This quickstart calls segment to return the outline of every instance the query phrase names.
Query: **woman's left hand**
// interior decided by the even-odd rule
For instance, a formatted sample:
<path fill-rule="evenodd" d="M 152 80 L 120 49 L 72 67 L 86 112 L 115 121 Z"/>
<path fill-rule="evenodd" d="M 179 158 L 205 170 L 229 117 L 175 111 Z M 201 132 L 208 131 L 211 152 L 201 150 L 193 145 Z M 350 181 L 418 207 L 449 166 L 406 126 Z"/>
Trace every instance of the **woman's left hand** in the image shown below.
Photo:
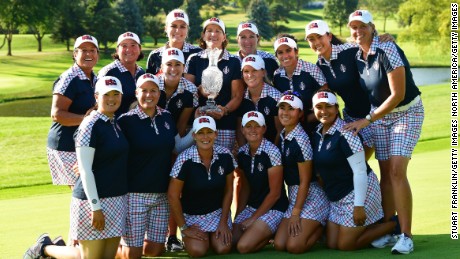
<path fill-rule="evenodd" d="M 251 217 L 247 219 L 242 222 L 241 224 L 243 231 L 247 230 L 254 222 L 255 220 Z"/>
<path fill-rule="evenodd" d="M 218 111 L 206 111 L 206 115 L 210 116 L 215 119 L 218 120 L 220 120 L 223 116 L 224 118 L 225 114 L 226 108 L 220 105 L 217 105 L 218 108 L 220 108 L 220 112 Z"/>
<path fill-rule="evenodd" d="M 364 225 L 367 218 L 364 207 L 362 206 L 355 206 L 353 212 L 353 217 L 355 225 L 359 226 L 363 226 Z"/>
<path fill-rule="evenodd" d="M 366 119 L 362 119 L 349 123 L 347 123 L 344 127 L 345 130 L 352 131 L 355 136 L 359 133 L 360 130 L 368 126 L 370 123 L 371 122 Z"/>
<path fill-rule="evenodd" d="M 92 211 L 92 225 L 95 229 L 100 231 L 104 230 L 105 226 L 105 217 L 102 211 L 103 210 L 95 210 L 97 211 Z"/>
<path fill-rule="evenodd" d="M 229 228 L 225 221 L 224 223 L 221 222 L 218 227 L 216 231 L 216 237 L 217 239 L 221 239 L 222 244 L 227 245 L 225 246 L 230 246 L 232 242 L 232 233 Z"/>
<path fill-rule="evenodd" d="M 289 223 L 288 229 L 289 227 L 289 236 L 294 237 L 299 235 L 302 231 L 300 219 L 300 215 L 295 215 L 297 216 L 291 215 L 290 219 L 288 225 Z"/>

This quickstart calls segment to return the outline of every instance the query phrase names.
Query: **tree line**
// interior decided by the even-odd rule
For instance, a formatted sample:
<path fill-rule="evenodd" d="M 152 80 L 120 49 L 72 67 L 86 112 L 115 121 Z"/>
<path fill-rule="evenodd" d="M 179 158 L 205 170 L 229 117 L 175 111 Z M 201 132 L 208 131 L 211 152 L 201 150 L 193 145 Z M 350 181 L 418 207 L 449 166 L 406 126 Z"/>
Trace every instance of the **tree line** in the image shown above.
<path fill-rule="evenodd" d="M 12 55 L 12 45 L 13 35 L 17 33 L 32 33 L 37 41 L 38 51 L 42 51 L 42 38 L 49 33 L 54 41 L 65 43 L 69 51 L 74 39 L 83 34 L 90 34 L 95 36 L 99 41 L 102 48 L 107 52 L 109 43 L 116 41 L 116 36 L 126 31 L 136 32 L 140 36 L 150 36 L 156 45 L 160 38 L 165 37 L 164 30 L 164 15 L 176 8 L 183 8 L 188 13 L 190 20 L 189 40 L 194 41 L 200 37 L 202 19 L 200 10 L 205 18 L 221 14 L 224 6 L 229 5 L 240 8 L 247 13 L 247 18 L 257 24 L 261 37 L 268 40 L 272 39 L 277 33 L 290 31 L 286 26 L 290 12 L 300 12 L 311 0 L 236 0 L 230 1 L 216 0 L 57 0 L 0 0 L 0 31 L 4 36 L 0 43 L 0 48 L 7 45 L 8 51 L 7 55 Z M 367 9 L 384 19 L 383 31 L 385 31 L 387 18 L 396 17 L 400 26 L 406 28 L 401 37 L 421 43 L 426 42 L 427 38 L 438 38 L 443 44 L 448 43 L 450 15 L 449 2 L 445 0 L 325 0 L 324 4 L 324 18 L 332 27 L 339 28 L 341 34 L 342 28 L 346 27 L 348 16 L 354 9 Z"/>

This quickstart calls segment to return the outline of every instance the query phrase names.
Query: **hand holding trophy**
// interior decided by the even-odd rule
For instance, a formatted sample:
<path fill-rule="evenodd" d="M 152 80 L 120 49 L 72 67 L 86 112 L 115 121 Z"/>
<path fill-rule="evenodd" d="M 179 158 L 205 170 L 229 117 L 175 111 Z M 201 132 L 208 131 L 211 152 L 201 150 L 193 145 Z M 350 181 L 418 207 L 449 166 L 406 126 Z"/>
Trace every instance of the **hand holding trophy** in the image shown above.
<path fill-rule="evenodd" d="M 221 112 L 222 110 L 218 107 L 217 107 L 214 99 L 217 97 L 222 87 L 223 81 L 223 74 L 221 70 L 217 66 L 218 60 L 222 50 L 216 48 L 212 49 L 208 49 L 206 50 L 209 61 L 209 65 L 202 73 L 202 86 L 204 93 L 209 94 L 207 102 L 206 100 L 206 105 L 200 108 L 200 112 L 205 113 L 208 111 L 212 111 Z"/>

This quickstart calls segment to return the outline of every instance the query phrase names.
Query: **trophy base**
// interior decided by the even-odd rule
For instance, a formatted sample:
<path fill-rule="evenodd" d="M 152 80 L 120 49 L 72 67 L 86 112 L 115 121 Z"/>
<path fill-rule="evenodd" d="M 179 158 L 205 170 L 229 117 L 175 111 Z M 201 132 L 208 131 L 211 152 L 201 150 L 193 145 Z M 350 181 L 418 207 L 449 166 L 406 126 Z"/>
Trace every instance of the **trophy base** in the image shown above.
<path fill-rule="evenodd" d="M 207 100 L 206 105 L 199 108 L 201 113 L 206 113 L 207 111 L 216 112 L 222 112 L 222 110 L 218 107 L 216 105 L 214 100 Z"/>

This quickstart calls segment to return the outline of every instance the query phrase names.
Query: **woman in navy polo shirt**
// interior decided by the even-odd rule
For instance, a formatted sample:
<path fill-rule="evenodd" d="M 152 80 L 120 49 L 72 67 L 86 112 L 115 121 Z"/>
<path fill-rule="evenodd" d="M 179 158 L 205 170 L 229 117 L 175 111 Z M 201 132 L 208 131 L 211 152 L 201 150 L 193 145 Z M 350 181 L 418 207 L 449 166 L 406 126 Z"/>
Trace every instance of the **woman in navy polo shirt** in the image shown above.
<path fill-rule="evenodd" d="M 202 73 L 209 65 L 209 60 L 207 56 L 206 49 L 218 49 L 222 51 L 217 65 L 223 74 L 223 85 L 218 95 L 215 99 L 216 103 L 221 110 L 221 112 L 214 111 L 207 114 L 216 120 L 219 133 L 217 137 L 216 144 L 227 148 L 233 150 L 235 142 L 236 118 L 236 114 L 234 113 L 241 104 L 244 89 L 241 77 L 241 64 L 239 60 L 236 56 L 230 54 L 226 49 L 228 42 L 225 32 L 225 26 L 222 20 L 214 17 L 204 21 L 202 35 L 200 39 L 200 47 L 204 50 L 195 54 L 191 55 L 187 61 L 185 71 L 185 77 L 197 86 L 201 94 L 203 94 L 201 87 L 202 77 Z M 199 101 L 200 106 L 205 106 L 207 97 L 201 95 Z"/>
<path fill-rule="evenodd" d="M 182 76 L 183 74 L 185 61 L 183 53 L 180 49 L 174 48 L 167 48 L 162 55 L 162 64 L 161 66 L 163 73 L 159 75 L 159 85 L 161 92 L 160 99 L 158 105 L 171 113 L 177 126 L 178 131 L 181 136 L 184 136 L 188 127 L 190 119 L 193 114 L 195 109 L 198 105 L 198 93 L 195 85 Z"/>
<path fill-rule="evenodd" d="M 354 250 L 366 247 L 375 239 L 391 232 L 396 224 L 392 221 L 380 224 L 376 224 L 383 216 L 379 183 L 376 176 L 366 162 L 362 143 L 359 137 L 344 129 L 345 122 L 339 116 L 339 110 L 335 94 L 329 90 L 322 90 L 315 94 L 312 101 L 315 115 L 320 122 L 313 140 L 314 168 L 321 178 L 325 192 L 331 204 L 327 227 L 327 246 L 332 249 L 347 250 Z"/>
<path fill-rule="evenodd" d="M 77 157 L 75 153 L 75 144 L 73 135 L 82 121 L 87 111 L 94 106 L 95 102 L 94 95 L 94 88 L 97 78 L 93 71 L 93 69 L 99 58 L 99 48 L 96 38 L 90 35 L 84 35 L 77 38 L 74 45 L 73 58 L 75 62 L 73 66 L 60 75 L 53 85 L 53 101 L 51 105 L 51 116 L 53 122 L 48 133 L 47 154 L 53 184 L 58 185 L 68 185 L 72 188 L 79 177 L 74 171 L 74 167 L 77 163 Z"/>
<path fill-rule="evenodd" d="M 120 81 L 114 77 L 101 77 L 96 84 L 95 95 L 97 103 L 97 109 L 92 111 L 89 115 L 85 117 L 75 134 L 75 144 L 80 176 L 74 187 L 70 213 L 70 237 L 79 242 L 79 248 L 68 246 L 55 246 L 47 234 L 43 234 L 34 246 L 27 251 L 23 258 L 53 257 L 58 258 L 89 258 L 114 258 L 118 249 L 120 238 L 124 231 L 125 226 L 127 185 L 126 180 L 127 176 L 128 144 L 124 135 L 118 126 L 114 115 L 116 110 L 120 107 L 122 96 L 122 89 Z"/>
<path fill-rule="evenodd" d="M 257 251 L 263 248 L 274 235 L 278 227 L 288 206 L 288 201 L 284 187 L 283 176 L 283 169 L 281 161 L 281 155 L 278 148 L 272 143 L 264 138 L 266 127 L 264 116 L 262 113 L 255 111 L 250 111 L 244 114 L 242 121 L 242 132 L 248 142 L 238 150 L 238 166 L 237 171 L 241 171 L 240 174 L 243 180 L 242 190 L 240 194 L 233 229 L 233 239 L 239 252 L 242 253 L 248 253 Z"/>
<path fill-rule="evenodd" d="M 288 90 L 297 91 L 302 95 L 302 101 L 305 107 L 304 112 L 305 119 L 302 121 L 302 125 L 307 133 L 310 134 L 314 129 L 317 124 L 316 119 L 311 111 L 312 107 L 311 102 L 311 98 L 313 95 L 319 88 L 327 86 L 325 78 L 321 70 L 315 65 L 309 62 L 304 61 L 299 58 L 299 52 L 296 39 L 292 35 L 286 34 L 281 34 L 276 38 L 274 45 L 275 54 L 278 59 L 281 67 L 275 71 L 273 82 L 273 86 L 283 93 Z"/>
<path fill-rule="evenodd" d="M 373 23 L 371 14 L 365 10 L 358 10 L 349 15 L 349 24 L 351 36 L 359 45 L 359 50 L 356 56 L 357 67 L 361 78 L 361 86 L 368 94 L 372 107 L 371 111 L 365 118 L 347 125 L 345 129 L 352 130 L 357 134 L 362 128 L 370 126 L 374 132 L 376 158 L 379 162 L 381 177 L 381 183 L 384 214 L 384 221 L 389 220 L 397 211 L 402 233 L 397 242 L 392 249 L 392 253 L 408 254 L 414 250 L 411 231 L 412 223 L 412 195 L 410 185 L 407 176 L 407 168 L 414 148 L 420 136 L 424 115 L 424 108 L 420 96 L 420 92 L 413 79 L 409 63 L 402 50 L 394 42 L 379 43 L 377 32 Z M 389 236 L 385 236 L 387 245 L 391 245 L 395 240 Z"/>
<path fill-rule="evenodd" d="M 117 78 L 121 81 L 123 89 L 123 96 L 122 103 L 116 114 L 118 116 L 128 111 L 132 103 L 136 100 L 135 93 L 137 79 L 145 72 L 142 67 L 138 66 L 136 62 L 140 60 L 144 57 L 141 47 L 141 43 L 138 35 L 132 32 L 126 32 L 118 36 L 116 52 L 112 56 L 114 61 L 101 69 L 98 74 L 99 77 L 106 76 L 113 76 Z"/>
<path fill-rule="evenodd" d="M 289 206 L 279 227 L 274 241 L 275 249 L 292 253 L 302 253 L 310 249 L 317 241 L 321 237 L 323 230 L 329 211 L 329 203 L 325 194 L 318 183 L 312 167 L 313 163 L 312 161 L 313 155 L 310 141 L 308 136 L 300 124 L 300 120 L 303 116 L 303 104 L 299 93 L 295 92 L 287 92 L 280 100 L 278 104 L 279 110 L 279 118 L 284 128 L 281 134 L 280 148 L 281 152 L 285 182 L 288 187 L 289 197 Z"/>
<path fill-rule="evenodd" d="M 139 258 L 143 255 L 148 256 L 158 256 L 162 254 L 165 248 L 164 241 L 167 234 L 169 214 L 169 206 L 166 193 L 171 169 L 171 155 L 173 151 L 180 152 L 183 148 L 184 143 L 178 135 L 173 116 L 168 111 L 156 106 L 160 97 L 159 79 L 150 73 L 146 73 L 140 77 L 137 83 L 136 96 L 139 104 L 128 112 L 120 116 L 119 123 L 121 128 L 127 139 L 130 146 L 128 162 L 128 206 L 126 230 L 122 240 L 122 255 L 127 258 Z M 194 142 L 190 133 L 187 138 L 190 145 Z"/>
<path fill-rule="evenodd" d="M 276 58 L 274 55 L 265 51 L 257 49 L 260 41 L 260 37 L 258 29 L 255 23 L 251 22 L 242 22 L 238 25 L 237 34 L 237 41 L 239 48 L 238 52 L 236 54 L 242 63 L 245 57 L 249 55 L 256 55 L 260 56 L 263 60 L 265 64 L 266 75 L 270 84 L 271 84 L 275 70 L 279 68 Z"/>
<path fill-rule="evenodd" d="M 246 112 L 251 111 L 258 111 L 262 113 L 267 124 L 265 136 L 268 140 L 277 145 L 279 140 L 279 135 L 282 129 L 282 126 L 278 118 L 278 110 L 276 106 L 282 94 L 275 88 L 265 81 L 266 75 L 265 65 L 263 59 L 257 55 L 249 55 L 243 59 L 242 70 L 243 78 L 247 86 L 247 87 L 244 93 L 243 101 L 237 111 L 238 120 L 237 137 L 238 145 L 241 146 L 246 142 L 241 130 L 241 119 Z"/>
<path fill-rule="evenodd" d="M 193 134 L 196 144 L 183 152 L 178 157 L 171 172 L 171 178 L 168 190 L 168 199 L 170 204 L 171 212 L 180 228 L 187 253 L 192 257 L 202 257 L 211 248 L 218 254 L 225 254 L 230 252 L 232 239 L 230 206 L 232 201 L 233 183 L 233 172 L 236 167 L 236 163 L 231 153 L 228 149 L 215 144 L 217 133 L 216 124 L 213 118 L 209 116 L 202 116 L 195 119 L 193 125 Z"/>
<path fill-rule="evenodd" d="M 146 72 L 156 75 L 162 74 L 161 66 L 162 62 L 162 56 L 164 51 L 169 48 L 175 48 L 180 49 L 183 53 L 185 62 L 191 54 L 196 53 L 202 50 L 201 48 L 193 45 L 187 42 L 186 41 L 188 34 L 189 28 L 189 18 L 186 12 L 180 9 L 175 9 L 170 11 L 166 17 L 165 30 L 168 40 L 163 47 L 151 51 L 147 60 L 146 68 Z"/>

